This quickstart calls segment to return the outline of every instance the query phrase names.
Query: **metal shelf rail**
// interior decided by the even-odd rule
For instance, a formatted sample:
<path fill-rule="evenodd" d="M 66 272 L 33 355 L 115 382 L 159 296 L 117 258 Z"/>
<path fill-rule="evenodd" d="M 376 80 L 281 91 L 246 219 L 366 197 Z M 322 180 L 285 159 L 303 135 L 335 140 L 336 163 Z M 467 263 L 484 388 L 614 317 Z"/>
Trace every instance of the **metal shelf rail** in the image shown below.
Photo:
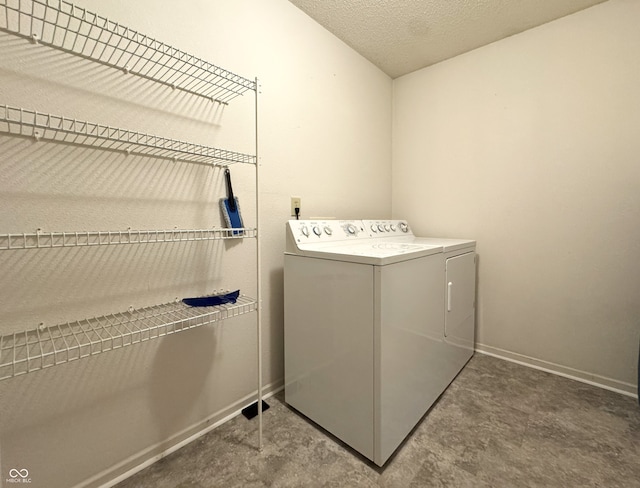
<path fill-rule="evenodd" d="M 240 76 L 84 9 L 64 0 L 0 0 L 0 29 L 30 40 L 35 43 L 46 45 L 156 82 L 225 104 L 249 90 L 256 90 L 256 82 Z"/>
<path fill-rule="evenodd" d="M 235 163 L 256 164 L 256 156 L 201 145 L 103 125 L 6 105 L 0 105 L 0 131 L 15 136 L 33 137 L 37 140 L 43 139 L 53 141 L 100 148 L 166 159 L 219 166 L 224 166 Z"/>
<path fill-rule="evenodd" d="M 189 307 L 180 301 L 63 324 L 7 334 L 0 336 L 0 380 L 6 379 L 131 345 L 220 321 L 257 310 L 257 302 L 252 298 L 241 295 L 235 304 L 227 304 L 210 307 Z"/>
<path fill-rule="evenodd" d="M 183 229 L 161 230 L 139 230 L 107 231 L 55 232 L 16 233 L 0 234 L 0 250 L 38 249 L 45 248 L 76 247 L 130 244 L 162 243 L 175 242 L 217 240 L 251 238 L 255 238 L 257 233 L 255 228 L 232 229 L 224 228 L 217 228 L 213 229 L 203 229 L 187 230 Z"/>

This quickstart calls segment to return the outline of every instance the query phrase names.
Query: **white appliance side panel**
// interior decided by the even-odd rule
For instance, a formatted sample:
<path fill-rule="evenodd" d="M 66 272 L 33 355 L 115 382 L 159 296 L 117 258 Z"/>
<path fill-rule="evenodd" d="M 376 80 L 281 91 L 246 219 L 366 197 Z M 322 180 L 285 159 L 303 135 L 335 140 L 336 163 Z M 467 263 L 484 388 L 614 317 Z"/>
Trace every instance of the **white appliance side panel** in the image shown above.
<path fill-rule="evenodd" d="M 458 346 L 469 351 L 469 358 L 473 352 L 475 337 L 475 285 L 476 279 L 475 252 L 464 254 L 446 259 L 446 273 L 445 288 L 446 298 L 445 333 L 447 342 L 453 345 Z"/>
<path fill-rule="evenodd" d="M 376 329 L 379 334 L 376 338 L 376 416 L 375 463 L 382 466 L 448 385 L 455 375 L 448 364 L 451 347 L 444 343 L 444 260 L 441 254 L 376 268 L 376 290 L 377 306 Z"/>
<path fill-rule="evenodd" d="M 284 281 L 285 291 L 285 399 L 287 403 L 370 459 L 373 459 L 373 309 L 373 266 L 289 255 L 285 255 Z"/>

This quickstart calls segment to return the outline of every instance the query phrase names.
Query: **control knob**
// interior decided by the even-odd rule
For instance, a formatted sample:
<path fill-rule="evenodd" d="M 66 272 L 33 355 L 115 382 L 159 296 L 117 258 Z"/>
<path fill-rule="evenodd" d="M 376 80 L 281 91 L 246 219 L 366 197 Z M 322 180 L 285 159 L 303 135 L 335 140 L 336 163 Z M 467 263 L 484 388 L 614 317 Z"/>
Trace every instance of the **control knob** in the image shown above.
<path fill-rule="evenodd" d="M 302 233 L 305 237 L 309 237 L 309 230 L 307 226 L 306 225 L 302 225 L 300 229 Z"/>
<path fill-rule="evenodd" d="M 321 230 L 319 226 L 314 226 L 313 229 L 314 234 L 318 236 L 322 235 L 321 234 Z"/>
<path fill-rule="evenodd" d="M 403 233 L 407 233 L 409 229 L 408 230 L 408 225 L 404 222 L 402 222 L 398 225 L 400 225 L 400 229 Z"/>

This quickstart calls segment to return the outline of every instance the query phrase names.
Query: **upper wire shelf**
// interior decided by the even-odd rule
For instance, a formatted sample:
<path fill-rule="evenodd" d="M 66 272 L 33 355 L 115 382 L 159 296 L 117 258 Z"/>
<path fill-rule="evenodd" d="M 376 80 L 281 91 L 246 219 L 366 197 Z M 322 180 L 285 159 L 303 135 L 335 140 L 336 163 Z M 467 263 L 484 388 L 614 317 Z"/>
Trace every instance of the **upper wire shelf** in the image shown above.
<path fill-rule="evenodd" d="M 0 0 L 0 29 L 41 44 L 49 46 L 153 81 L 225 104 L 248 90 L 256 90 L 256 81 L 245 78 L 91 12 L 63 0 Z"/>
<path fill-rule="evenodd" d="M 0 234 L 0 251 L 5 250 L 34 249 L 70 247 L 86 247 L 110 245 L 182 242 L 251 238 L 256 237 L 258 231 L 254 228 L 232 229 L 221 228 L 217 229 L 204 229 L 186 230 L 182 229 L 162 230 L 140 230 L 106 231 L 56 232 L 14 233 Z"/>
<path fill-rule="evenodd" d="M 153 135 L 70 118 L 6 105 L 0 105 L 0 131 L 16 136 L 22 136 L 93 147 L 160 158 L 219 166 L 237 163 L 256 164 L 256 156 Z"/>
<path fill-rule="evenodd" d="M 83 320 L 47 327 L 39 327 L 34 329 L 0 336 L 0 380 L 6 379 L 108 351 L 143 342 L 251 312 L 257 309 L 256 302 L 253 298 L 241 295 L 234 304 L 226 304 L 208 307 L 189 307 L 180 301 Z"/>

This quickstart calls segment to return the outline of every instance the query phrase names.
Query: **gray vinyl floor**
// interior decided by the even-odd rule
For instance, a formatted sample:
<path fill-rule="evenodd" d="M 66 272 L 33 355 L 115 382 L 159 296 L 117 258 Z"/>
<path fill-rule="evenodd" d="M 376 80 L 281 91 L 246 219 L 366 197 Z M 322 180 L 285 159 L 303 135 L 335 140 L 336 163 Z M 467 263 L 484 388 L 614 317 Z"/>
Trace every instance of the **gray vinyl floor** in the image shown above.
<path fill-rule="evenodd" d="M 640 408 L 636 399 L 477 353 L 383 469 L 377 468 L 286 406 L 281 393 L 268 400 L 271 408 L 264 413 L 264 449 L 257 452 L 257 419 L 249 421 L 240 415 L 192 443 L 119 484 L 117 488 L 304 487 L 558 487 L 640 487 Z"/>

